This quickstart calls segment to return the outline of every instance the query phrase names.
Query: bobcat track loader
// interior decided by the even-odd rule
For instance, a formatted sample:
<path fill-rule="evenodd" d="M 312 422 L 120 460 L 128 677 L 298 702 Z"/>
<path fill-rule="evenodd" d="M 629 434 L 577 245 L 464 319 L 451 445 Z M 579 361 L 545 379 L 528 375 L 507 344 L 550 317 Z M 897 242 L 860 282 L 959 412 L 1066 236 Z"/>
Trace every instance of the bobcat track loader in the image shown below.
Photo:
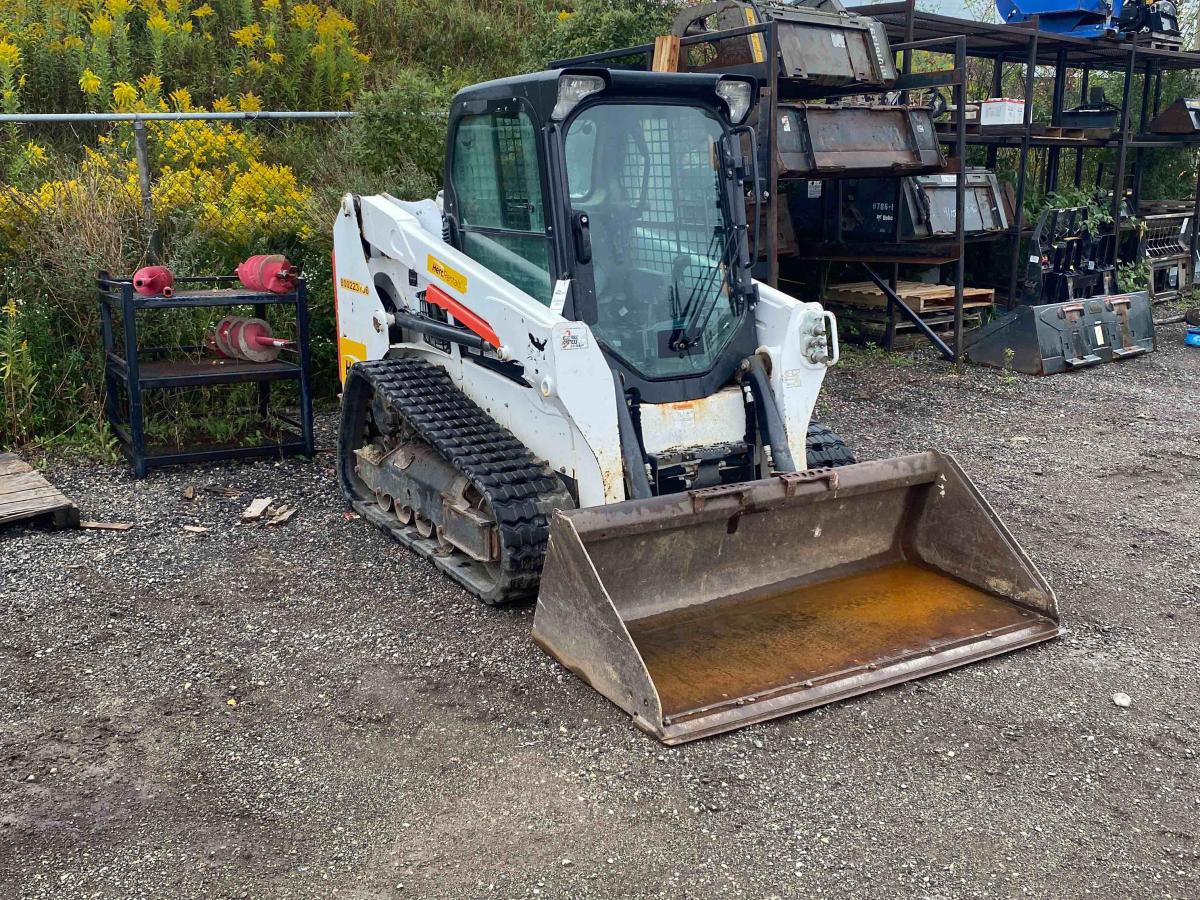
<path fill-rule="evenodd" d="M 856 465 L 841 441 L 810 419 L 827 368 L 838 360 L 836 323 L 828 311 L 752 281 L 746 197 L 757 195 L 756 173 L 741 151 L 755 86 L 746 78 L 568 68 L 486 83 L 460 91 L 451 108 L 443 201 L 402 202 L 387 195 L 345 197 L 335 227 L 335 274 L 343 400 L 339 455 L 340 482 L 351 507 L 489 604 L 537 597 L 533 639 L 661 740 L 677 743 L 843 698 L 1051 638 L 1058 632 L 1056 601 L 1049 587 L 954 461 L 936 451 Z"/>

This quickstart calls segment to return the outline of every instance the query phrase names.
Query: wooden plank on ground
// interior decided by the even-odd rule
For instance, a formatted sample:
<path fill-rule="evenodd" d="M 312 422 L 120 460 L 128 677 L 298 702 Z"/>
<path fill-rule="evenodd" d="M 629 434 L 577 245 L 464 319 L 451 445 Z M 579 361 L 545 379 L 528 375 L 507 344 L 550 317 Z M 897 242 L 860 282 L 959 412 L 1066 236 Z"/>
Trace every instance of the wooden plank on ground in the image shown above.
<path fill-rule="evenodd" d="M 914 312 L 921 313 L 931 311 L 943 312 L 954 307 L 954 286 L 909 282 L 899 282 L 896 289 L 897 294 Z M 830 285 L 825 292 L 825 299 L 848 305 L 869 308 L 882 308 L 887 306 L 887 298 L 872 281 Z M 994 301 L 994 289 L 968 287 L 963 290 L 964 308 L 978 308 L 992 305 Z"/>
<path fill-rule="evenodd" d="M 0 477 L 6 476 L 11 474 L 29 472 L 30 468 L 26 463 L 14 454 L 7 453 L 5 454 L 0 454 Z"/>
<path fill-rule="evenodd" d="M 35 518 L 45 518 L 57 527 L 77 527 L 79 523 L 79 511 L 73 503 L 39 473 L 13 453 L 0 454 L 0 524 Z"/>
<path fill-rule="evenodd" d="M 673 35 L 661 35 L 656 37 L 652 65 L 652 71 L 677 73 L 680 53 L 680 37 Z"/>

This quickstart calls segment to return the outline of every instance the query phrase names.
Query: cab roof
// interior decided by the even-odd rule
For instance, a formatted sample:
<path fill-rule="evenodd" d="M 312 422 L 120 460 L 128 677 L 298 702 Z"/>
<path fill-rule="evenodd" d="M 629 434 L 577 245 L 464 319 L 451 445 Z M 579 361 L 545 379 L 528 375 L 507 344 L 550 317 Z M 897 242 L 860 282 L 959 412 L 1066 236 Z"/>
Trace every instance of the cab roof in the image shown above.
<path fill-rule="evenodd" d="M 603 94 L 614 97 L 631 98 L 695 99 L 706 104 L 722 104 L 715 92 L 716 84 L 723 76 L 706 73 L 671 73 L 573 66 L 568 68 L 547 70 L 484 82 L 461 89 L 454 97 L 451 113 L 472 112 L 468 107 L 479 101 L 523 99 L 533 107 L 541 121 L 547 121 L 557 100 L 558 80 L 564 74 L 597 75 L 605 79 L 607 86 Z"/>

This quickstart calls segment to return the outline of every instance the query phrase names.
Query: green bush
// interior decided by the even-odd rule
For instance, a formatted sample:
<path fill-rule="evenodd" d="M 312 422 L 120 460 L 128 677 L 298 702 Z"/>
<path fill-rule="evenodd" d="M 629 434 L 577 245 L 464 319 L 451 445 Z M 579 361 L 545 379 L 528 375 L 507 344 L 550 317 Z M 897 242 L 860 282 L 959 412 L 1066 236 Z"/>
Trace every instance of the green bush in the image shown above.
<path fill-rule="evenodd" d="M 541 65 L 551 60 L 571 57 L 653 42 L 656 36 L 669 32 L 673 18 L 684 4 L 678 0 L 579 0 L 571 11 L 558 14 L 558 26 L 552 30 L 543 50 L 537 54 Z"/>
<path fill-rule="evenodd" d="M 356 162 L 368 171 L 380 174 L 413 170 L 426 178 L 431 186 L 441 184 L 448 108 L 455 89 L 453 85 L 437 81 L 416 70 L 406 69 L 398 72 L 392 84 L 385 89 L 363 93 L 357 105 L 358 116 L 352 124 L 352 153 Z"/>

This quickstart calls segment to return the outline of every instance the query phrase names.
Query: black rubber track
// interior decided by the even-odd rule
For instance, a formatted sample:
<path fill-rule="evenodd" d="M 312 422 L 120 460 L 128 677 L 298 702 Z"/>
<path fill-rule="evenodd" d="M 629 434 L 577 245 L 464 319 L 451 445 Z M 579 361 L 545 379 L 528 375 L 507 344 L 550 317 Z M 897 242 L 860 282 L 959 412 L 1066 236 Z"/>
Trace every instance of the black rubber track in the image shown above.
<path fill-rule="evenodd" d="M 853 453 L 839 436 L 829 428 L 818 423 L 810 422 L 806 437 L 806 455 L 808 468 L 835 467 L 854 464 L 856 459 Z"/>
<path fill-rule="evenodd" d="M 534 597 L 537 591 L 549 534 L 549 522 L 554 510 L 575 506 L 561 480 L 546 464 L 535 459 L 525 445 L 460 391 L 442 368 L 417 358 L 393 358 L 355 364 L 349 371 L 344 389 L 339 452 L 339 473 L 344 494 L 357 511 L 403 543 L 434 559 L 440 568 L 489 605 Z M 467 576 L 465 563 L 456 564 L 442 552 L 430 555 L 412 528 L 406 528 L 375 503 L 373 494 L 364 491 L 354 473 L 354 450 L 362 445 L 368 407 L 374 405 L 376 427 L 387 436 L 395 435 L 405 423 L 447 462 L 464 475 L 487 501 L 497 523 L 501 547 L 500 574 L 494 586 L 482 591 L 478 581 Z"/>

